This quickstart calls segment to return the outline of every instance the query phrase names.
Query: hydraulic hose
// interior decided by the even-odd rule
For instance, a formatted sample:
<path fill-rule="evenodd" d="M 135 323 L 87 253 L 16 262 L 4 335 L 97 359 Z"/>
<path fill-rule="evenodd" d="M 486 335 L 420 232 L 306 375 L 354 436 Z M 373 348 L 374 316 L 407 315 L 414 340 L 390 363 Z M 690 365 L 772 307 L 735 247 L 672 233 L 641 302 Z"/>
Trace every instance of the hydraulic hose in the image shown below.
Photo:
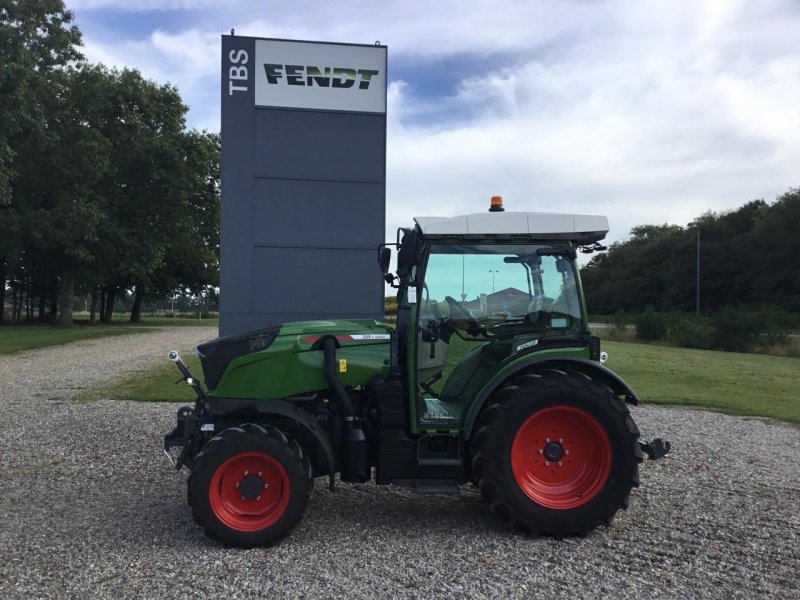
<path fill-rule="evenodd" d="M 355 418 L 355 410 L 351 401 L 336 371 L 336 341 L 334 337 L 329 337 L 324 340 L 323 346 L 325 374 L 332 391 L 335 399 L 340 405 L 345 417 Z"/>

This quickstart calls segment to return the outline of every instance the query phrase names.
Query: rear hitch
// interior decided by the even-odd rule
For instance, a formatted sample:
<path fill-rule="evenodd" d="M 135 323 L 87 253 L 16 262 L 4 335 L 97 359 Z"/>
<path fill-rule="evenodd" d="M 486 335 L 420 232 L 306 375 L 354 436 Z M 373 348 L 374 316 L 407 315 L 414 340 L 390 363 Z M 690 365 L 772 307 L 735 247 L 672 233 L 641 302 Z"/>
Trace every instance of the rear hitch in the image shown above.
<path fill-rule="evenodd" d="M 647 455 L 650 460 L 656 460 L 662 458 L 671 451 L 671 445 L 669 441 L 664 441 L 660 438 L 656 438 L 649 442 L 639 442 L 642 451 Z"/>

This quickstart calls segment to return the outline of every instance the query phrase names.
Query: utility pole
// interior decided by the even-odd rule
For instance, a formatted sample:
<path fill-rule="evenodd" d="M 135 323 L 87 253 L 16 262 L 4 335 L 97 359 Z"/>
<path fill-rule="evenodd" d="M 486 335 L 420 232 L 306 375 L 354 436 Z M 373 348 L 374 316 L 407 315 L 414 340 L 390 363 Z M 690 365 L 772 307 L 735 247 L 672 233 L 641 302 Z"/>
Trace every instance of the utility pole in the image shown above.
<path fill-rule="evenodd" d="M 698 225 L 697 230 L 697 245 L 696 268 L 696 313 L 699 317 L 700 311 L 700 230 Z"/>
<path fill-rule="evenodd" d="M 466 298 L 465 287 L 465 255 L 462 254 L 462 283 L 461 302 L 465 302 Z"/>
<path fill-rule="evenodd" d="M 492 303 L 494 303 L 494 298 L 491 297 L 494 295 L 495 291 L 495 275 L 500 271 L 496 270 L 492 270 L 490 269 L 489 271 L 492 275 L 492 296 L 487 297 L 487 313 L 491 315 L 491 311 L 489 309 L 490 305 L 489 298 L 493 298 L 492 299 Z"/>

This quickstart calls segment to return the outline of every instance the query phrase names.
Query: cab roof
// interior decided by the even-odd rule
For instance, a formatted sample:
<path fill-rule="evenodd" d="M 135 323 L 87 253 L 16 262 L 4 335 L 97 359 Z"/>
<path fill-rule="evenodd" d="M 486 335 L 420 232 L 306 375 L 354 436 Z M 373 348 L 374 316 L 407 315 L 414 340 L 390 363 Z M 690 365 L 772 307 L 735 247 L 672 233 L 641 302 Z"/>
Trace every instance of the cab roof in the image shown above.
<path fill-rule="evenodd" d="M 609 229 L 607 216 L 535 212 L 489 212 L 450 217 L 413 217 L 425 237 L 438 237 L 446 235 L 465 235 L 471 237 L 517 235 L 529 235 L 532 239 L 549 240 L 567 240 L 582 244 L 598 241 L 605 237 Z"/>

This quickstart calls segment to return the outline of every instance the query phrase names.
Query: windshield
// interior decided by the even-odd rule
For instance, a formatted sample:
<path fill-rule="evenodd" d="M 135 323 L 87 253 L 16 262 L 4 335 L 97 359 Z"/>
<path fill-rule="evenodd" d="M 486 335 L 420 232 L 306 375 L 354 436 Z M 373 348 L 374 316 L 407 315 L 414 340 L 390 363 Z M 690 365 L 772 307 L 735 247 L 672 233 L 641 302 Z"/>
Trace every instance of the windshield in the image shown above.
<path fill-rule="evenodd" d="M 506 322 L 515 322 L 524 329 L 545 331 L 572 332 L 582 330 L 582 316 L 573 262 L 563 255 L 538 255 L 537 250 L 552 251 L 553 247 L 549 245 L 519 244 L 434 244 L 431 249 L 425 275 L 425 283 L 421 305 L 421 318 L 437 318 L 437 314 L 462 322 L 471 318 L 489 327 Z"/>
<path fill-rule="evenodd" d="M 548 336 L 573 335 L 584 331 L 574 262 L 551 244 L 491 244 L 437 243 L 430 247 L 420 298 L 416 335 L 417 414 L 421 427 L 453 427 L 460 423 L 471 400 L 499 363 L 529 349 L 541 347 L 540 340 Z"/>

